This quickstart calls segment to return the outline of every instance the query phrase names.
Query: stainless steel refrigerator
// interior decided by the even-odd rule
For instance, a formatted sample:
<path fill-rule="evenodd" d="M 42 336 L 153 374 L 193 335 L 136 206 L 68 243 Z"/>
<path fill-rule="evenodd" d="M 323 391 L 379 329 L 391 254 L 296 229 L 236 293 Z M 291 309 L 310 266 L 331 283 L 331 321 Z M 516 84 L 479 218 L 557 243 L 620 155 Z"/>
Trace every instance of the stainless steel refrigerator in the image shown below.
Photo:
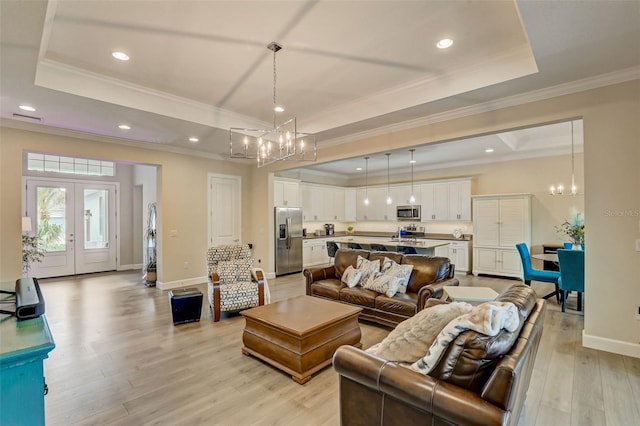
<path fill-rule="evenodd" d="M 275 207 L 275 264 L 276 276 L 302 271 L 303 262 L 302 225 L 302 207 Z"/>

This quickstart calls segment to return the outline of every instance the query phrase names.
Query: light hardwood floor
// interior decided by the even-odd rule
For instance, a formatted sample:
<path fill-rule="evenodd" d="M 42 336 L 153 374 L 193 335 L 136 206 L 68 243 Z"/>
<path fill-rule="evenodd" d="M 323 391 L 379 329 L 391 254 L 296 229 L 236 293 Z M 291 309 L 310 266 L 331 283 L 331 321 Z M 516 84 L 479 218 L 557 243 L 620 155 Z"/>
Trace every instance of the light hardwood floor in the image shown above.
<path fill-rule="evenodd" d="M 243 320 L 238 314 L 225 317 L 218 323 L 213 323 L 206 301 L 206 285 L 197 286 L 205 296 L 201 322 L 173 326 L 167 292 L 143 286 L 139 273 L 123 272 L 43 280 L 41 286 L 46 302 L 46 313 L 56 344 L 45 364 L 45 374 L 50 393 L 45 398 L 47 425 L 147 425 L 338 425 L 338 379 L 331 367 L 324 369 L 305 385 L 298 385 L 287 375 L 256 359 L 241 355 Z M 544 331 L 524 412 L 520 420 L 521 425 L 640 425 L 640 360 L 583 348 L 580 343 L 584 317 L 575 311 L 575 300 L 569 299 L 567 313 L 562 313 L 555 302 L 549 303 Z M 305 293 L 302 274 L 270 280 L 271 298 L 275 301 Z M 500 291 L 514 281 L 492 278 L 467 276 L 460 278 L 463 285 L 488 286 Z M 364 348 L 383 339 L 390 330 L 361 321 Z M 551 289 L 544 284 L 534 283 L 534 288 L 543 295 Z"/>

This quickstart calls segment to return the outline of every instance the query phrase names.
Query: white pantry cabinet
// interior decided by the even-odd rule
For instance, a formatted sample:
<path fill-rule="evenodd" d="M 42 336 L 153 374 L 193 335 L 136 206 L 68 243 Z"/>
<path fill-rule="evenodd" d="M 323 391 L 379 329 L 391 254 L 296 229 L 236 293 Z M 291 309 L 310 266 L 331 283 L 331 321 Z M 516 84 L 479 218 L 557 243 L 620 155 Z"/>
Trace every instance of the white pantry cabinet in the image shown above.
<path fill-rule="evenodd" d="M 473 227 L 474 231 L 473 246 L 473 274 L 477 275 L 481 273 L 495 275 L 518 277 L 522 277 L 522 269 L 521 262 L 515 245 L 523 241 L 530 247 L 531 239 L 531 194 L 515 194 L 509 195 L 473 196 Z"/>
<path fill-rule="evenodd" d="M 278 178 L 273 180 L 274 190 L 274 206 L 301 206 L 300 187 L 300 181 Z"/>

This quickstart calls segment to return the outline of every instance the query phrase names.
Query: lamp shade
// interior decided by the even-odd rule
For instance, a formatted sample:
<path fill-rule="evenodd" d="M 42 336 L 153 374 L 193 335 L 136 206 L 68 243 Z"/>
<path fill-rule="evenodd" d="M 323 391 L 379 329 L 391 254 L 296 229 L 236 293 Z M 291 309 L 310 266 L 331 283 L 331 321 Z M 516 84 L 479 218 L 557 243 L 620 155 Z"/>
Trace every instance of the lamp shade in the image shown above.
<path fill-rule="evenodd" d="M 32 231 L 31 222 L 31 218 L 29 217 L 22 217 L 22 232 L 30 232 Z"/>

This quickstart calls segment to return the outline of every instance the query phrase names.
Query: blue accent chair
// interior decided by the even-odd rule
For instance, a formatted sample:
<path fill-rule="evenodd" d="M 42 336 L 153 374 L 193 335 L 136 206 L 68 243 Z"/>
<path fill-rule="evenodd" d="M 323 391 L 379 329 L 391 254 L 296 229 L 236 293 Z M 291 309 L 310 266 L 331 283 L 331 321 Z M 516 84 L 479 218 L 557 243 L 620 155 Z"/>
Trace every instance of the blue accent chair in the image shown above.
<path fill-rule="evenodd" d="M 564 249 L 568 249 L 566 250 L 572 249 L 573 245 L 573 243 L 571 242 L 564 242 L 563 245 Z"/>
<path fill-rule="evenodd" d="M 562 312 L 565 312 L 567 295 L 569 291 L 574 291 L 578 292 L 577 297 L 577 310 L 582 311 L 582 295 L 584 291 L 584 250 L 571 250 L 561 249 L 557 251 L 559 260 L 560 272 L 561 276 L 558 282 L 559 289 L 562 291 Z"/>
<path fill-rule="evenodd" d="M 398 245 L 396 251 L 397 249 L 397 252 L 405 254 L 417 254 L 415 247 L 410 246 L 406 246 Z"/>
<path fill-rule="evenodd" d="M 544 270 L 534 269 L 531 264 L 531 260 L 529 250 L 525 243 L 515 244 L 522 261 L 523 269 L 523 276 L 525 284 L 530 285 L 531 281 L 547 282 L 555 284 L 556 290 L 542 297 L 545 299 L 555 296 L 558 302 L 560 298 L 560 292 L 558 284 L 558 280 L 560 279 L 560 272 Z"/>
<path fill-rule="evenodd" d="M 381 244 L 375 243 L 371 243 L 370 245 L 370 249 L 372 250 L 379 251 L 388 251 L 387 247 Z"/>

